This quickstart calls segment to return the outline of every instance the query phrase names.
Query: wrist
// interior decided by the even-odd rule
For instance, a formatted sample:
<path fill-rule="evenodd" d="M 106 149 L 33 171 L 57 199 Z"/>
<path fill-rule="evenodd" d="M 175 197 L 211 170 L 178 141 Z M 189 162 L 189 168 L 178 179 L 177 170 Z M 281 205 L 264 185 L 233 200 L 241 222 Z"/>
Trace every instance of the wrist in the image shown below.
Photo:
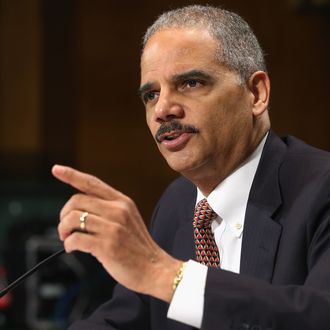
<path fill-rule="evenodd" d="M 181 280 L 183 275 L 184 267 L 185 262 L 176 259 L 166 254 L 163 259 L 156 263 L 153 268 L 152 277 L 152 281 L 150 281 L 150 290 L 147 294 L 164 301 L 170 303 L 176 288 Z"/>
<path fill-rule="evenodd" d="M 182 262 L 180 267 L 177 272 L 175 277 L 174 277 L 172 286 L 173 292 L 173 293 L 175 292 L 183 277 L 184 273 L 187 263 L 188 262 Z"/>

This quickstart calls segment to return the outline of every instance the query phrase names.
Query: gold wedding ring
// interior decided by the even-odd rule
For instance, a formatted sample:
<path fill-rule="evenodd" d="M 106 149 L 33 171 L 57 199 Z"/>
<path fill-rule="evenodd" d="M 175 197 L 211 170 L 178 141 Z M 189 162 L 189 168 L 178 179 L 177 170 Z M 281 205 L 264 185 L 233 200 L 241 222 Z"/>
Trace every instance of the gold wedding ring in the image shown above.
<path fill-rule="evenodd" d="M 87 231 L 86 228 L 86 224 L 88 213 L 89 212 L 83 212 L 80 217 L 80 227 L 81 231 L 85 232 Z"/>

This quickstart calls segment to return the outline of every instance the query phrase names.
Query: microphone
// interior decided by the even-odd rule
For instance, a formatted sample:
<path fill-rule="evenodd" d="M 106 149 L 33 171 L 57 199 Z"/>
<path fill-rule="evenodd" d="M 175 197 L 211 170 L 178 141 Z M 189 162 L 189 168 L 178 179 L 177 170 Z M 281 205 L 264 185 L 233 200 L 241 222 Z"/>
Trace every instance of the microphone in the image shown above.
<path fill-rule="evenodd" d="M 17 286 L 22 282 L 28 277 L 31 275 L 44 265 L 48 264 L 48 263 L 56 257 L 61 255 L 66 252 L 64 248 L 52 254 L 37 264 L 36 265 L 21 276 L 15 280 L 6 287 L 0 291 L 0 298 L 7 294 L 8 292 Z"/>

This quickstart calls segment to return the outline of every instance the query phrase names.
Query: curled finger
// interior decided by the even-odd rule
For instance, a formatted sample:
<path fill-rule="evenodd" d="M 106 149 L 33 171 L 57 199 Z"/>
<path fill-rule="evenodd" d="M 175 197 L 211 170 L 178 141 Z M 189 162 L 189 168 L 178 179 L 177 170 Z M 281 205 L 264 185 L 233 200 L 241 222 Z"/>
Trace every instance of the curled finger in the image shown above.
<path fill-rule="evenodd" d="M 76 232 L 80 232 L 84 234 L 95 235 L 102 230 L 104 221 L 99 217 L 92 213 L 85 212 L 87 211 L 74 210 L 65 215 L 61 220 L 58 226 L 58 231 L 60 239 L 63 241 L 73 233 Z"/>

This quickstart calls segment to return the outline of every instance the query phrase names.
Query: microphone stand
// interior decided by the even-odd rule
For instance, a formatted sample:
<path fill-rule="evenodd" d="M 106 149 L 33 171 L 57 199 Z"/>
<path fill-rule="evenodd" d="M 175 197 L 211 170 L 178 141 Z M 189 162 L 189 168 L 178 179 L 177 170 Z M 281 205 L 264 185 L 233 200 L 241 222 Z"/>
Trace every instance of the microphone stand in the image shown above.
<path fill-rule="evenodd" d="M 6 287 L 0 291 L 0 298 L 7 294 L 7 293 L 18 285 L 22 282 L 28 277 L 38 270 L 41 266 L 48 264 L 51 260 L 58 256 L 63 255 L 61 254 L 65 253 L 65 249 L 62 249 L 54 253 L 48 257 L 44 259 L 29 270 L 24 274 L 11 283 Z"/>

